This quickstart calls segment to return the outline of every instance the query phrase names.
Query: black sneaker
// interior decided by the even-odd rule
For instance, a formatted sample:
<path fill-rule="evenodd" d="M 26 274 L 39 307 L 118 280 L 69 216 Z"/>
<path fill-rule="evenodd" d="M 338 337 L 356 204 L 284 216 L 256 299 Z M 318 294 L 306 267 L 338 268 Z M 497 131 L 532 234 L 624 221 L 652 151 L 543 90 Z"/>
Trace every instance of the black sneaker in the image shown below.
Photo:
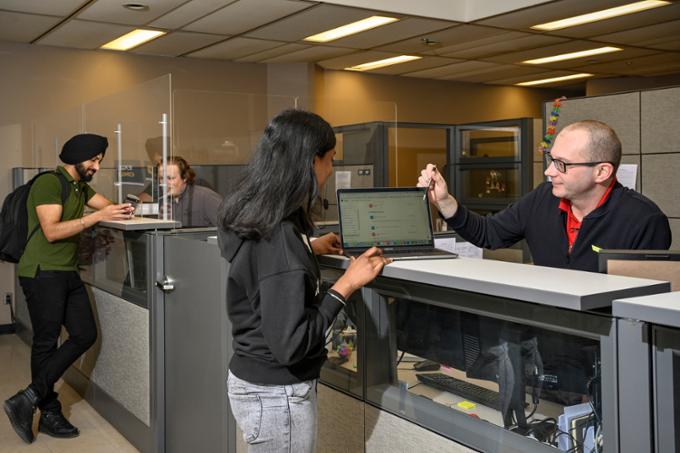
<path fill-rule="evenodd" d="M 25 390 L 19 391 L 18 393 L 4 402 L 3 407 L 10 421 L 13 428 L 22 440 L 29 444 L 33 442 L 35 438 L 32 428 L 35 405 L 38 399 L 36 394 L 30 387 Z"/>
<path fill-rule="evenodd" d="M 60 410 L 49 410 L 45 411 L 42 411 L 39 422 L 39 431 L 53 437 L 62 438 L 71 438 L 79 436 L 79 430 L 74 426 L 65 418 Z"/>

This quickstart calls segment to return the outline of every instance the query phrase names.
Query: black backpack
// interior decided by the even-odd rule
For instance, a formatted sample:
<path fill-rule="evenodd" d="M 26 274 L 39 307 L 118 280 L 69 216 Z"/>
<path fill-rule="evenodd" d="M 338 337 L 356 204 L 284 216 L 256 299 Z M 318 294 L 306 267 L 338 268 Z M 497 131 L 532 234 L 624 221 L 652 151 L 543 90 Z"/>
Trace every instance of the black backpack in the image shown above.
<path fill-rule="evenodd" d="M 61 183 L 62 189 L 61 197 L 63 205 L 68 197 L 70 189 L 66 178 L 60 171 L 46 171 L 34 176 L 31 180 L 17 188 L 6 197 L 3 203 L 0 215 L 0 260 L 10 262 L 17 263 L 24 251 L 25 247 L 40 227 L 39 223 L 28 236 L 28 223 L 27 200 L 32 184 L 41 176 L 45 174 L 54 174 L 58 176 Z"/>

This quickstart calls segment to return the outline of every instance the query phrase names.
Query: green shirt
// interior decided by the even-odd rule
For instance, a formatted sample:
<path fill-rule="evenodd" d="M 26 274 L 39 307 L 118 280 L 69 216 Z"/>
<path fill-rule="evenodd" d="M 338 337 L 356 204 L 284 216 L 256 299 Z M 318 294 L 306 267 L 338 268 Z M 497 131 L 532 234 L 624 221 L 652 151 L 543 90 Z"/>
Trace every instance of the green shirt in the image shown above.
<path fill-rule="evenodd" d="M 23 277 L 35 278 L 39 266 L 43 270 L 51 270 L 78 271 L 77 251 L 79 243 L 79 234 L 50 243 L 46 238 L 41 228 L 38 228 L 28 243 L 18 265 L 18 276 Z M 28 225 L 27 231 L 29 235 L 39 223 L 35 207 L 42 205 L 61 205 L 62 184 L 57 175 L 47 174 L 38 178 L 33 184 L 30 190 L 27 201 Z M 63 206 L 61 221 L 73 220 L 82 217 L 85 203 L 91 199 L 96 193 L 87 183 L 75 180 L 63 167 L 59 166 L 56 171 L 61 172 L 66 178 L 70 187 L 69 194 Z"/>

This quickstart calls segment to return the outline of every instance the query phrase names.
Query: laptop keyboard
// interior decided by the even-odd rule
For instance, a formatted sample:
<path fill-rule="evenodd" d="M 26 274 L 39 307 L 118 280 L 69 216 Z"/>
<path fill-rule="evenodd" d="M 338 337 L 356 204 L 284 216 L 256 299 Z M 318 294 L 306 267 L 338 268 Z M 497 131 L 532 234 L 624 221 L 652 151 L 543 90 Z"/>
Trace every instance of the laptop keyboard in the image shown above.
<path fill-rule="evenodd" d="M 383 255 L 389 258 L 402 258 L 406 259 L 410 258 L 421 257 L 425 258 L 432 257 L 456 257 L 457 255 L 443 250 L 437 249 L 429 249 L 425 250 L 402 251 L 384 252 Z"/>

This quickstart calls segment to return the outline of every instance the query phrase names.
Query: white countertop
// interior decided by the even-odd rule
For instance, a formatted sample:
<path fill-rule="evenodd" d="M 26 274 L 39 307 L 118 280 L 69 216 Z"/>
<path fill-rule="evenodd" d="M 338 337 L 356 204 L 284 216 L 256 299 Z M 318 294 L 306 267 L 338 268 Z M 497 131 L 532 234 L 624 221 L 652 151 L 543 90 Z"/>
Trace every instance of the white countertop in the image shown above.
<path fill-rule="evenodd" d="M 170 229 L 179 227 L 179 222 L 172 220 L 165 220 L 152 218 L 138 217 L 131 218 L 133 219 L 116 221 L 113 220 L 109 221 L 101 221 L 96 225 L 100 226 L 127 231 L 145 230 L 164 229 Z"/>
<path fill-rule="evenodd" d="M 613 314 L 618 317 L 633 319 L 646 322 L 673 327 L 680 327 L 680 291 L 615 300 L 612 305 Z"/>
<path fill-rule="evenodd" d="M 384 268 L 382 275 L 386 277 L 507 298 L 578 310 L 587 310 L 611 306 L 612 301 L 619 298 L 641 296 L 670 291 L 670 283 L 661 281 L 562 269 L 492 260 L 469 259 L 461 257 L 456 259 L 407 261 L 393 262 Z M 320 263 L 334 267 L 346 267 L 347 258 L 336 256 L 323 256 Z"/>

